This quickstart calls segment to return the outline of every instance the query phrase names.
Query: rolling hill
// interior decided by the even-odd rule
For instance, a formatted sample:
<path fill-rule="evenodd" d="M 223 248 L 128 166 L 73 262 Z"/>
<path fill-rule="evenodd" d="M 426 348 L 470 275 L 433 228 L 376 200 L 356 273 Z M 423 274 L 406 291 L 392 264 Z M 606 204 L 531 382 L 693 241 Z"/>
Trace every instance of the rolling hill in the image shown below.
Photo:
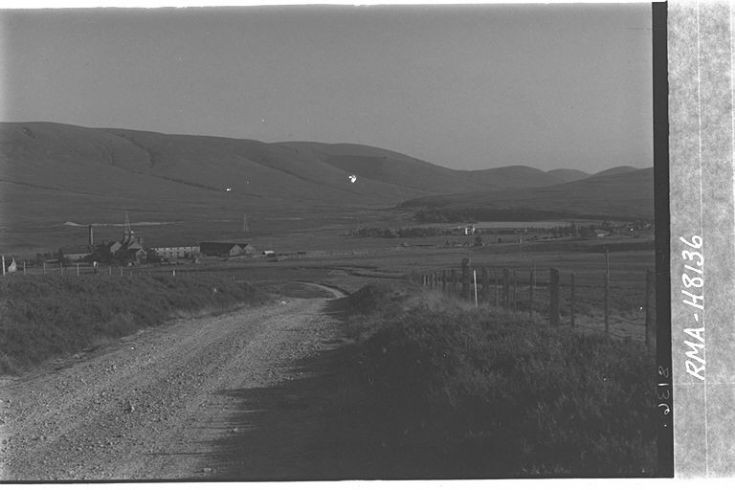
<path fill-rule="evenodd" d="M 442 213 L 454 216 L 463 212 L 468 215 L 477 214 L 494 215 L 500 219 L 504 213 L 511 219 L 516 219 L 520 216 L 531 217 L 556 216 L 643 219 L 653 219 L 654 211 L 654 178 L 653 168 L 638 169 L 631 168 L 610 172 L 604 171 L 584 179 L 545 187 L 510 190 L 454 194 L 418 198 L 401 203 L 400 207 L 406 209 L 431 209 L 435 215 Z"/>
<path fill-rule="evenodd" d="M 531 167 L 513 166 L 473 171 L 453 170 L 391 151 L 362 145 L 303 142 L 266 143 L 253 140 L 205 136 L 173 135 L 124 129 L 99 129 L 47 122 L 0 123 L 0 189 L 2 204 L 0 219 L 0 247 L 29 249 L 55 247 L 72 239 L 64 223 L 107 223 L 121 220 L 124 209 L 137 221 L 185 223 L 168 228 L 168 235 L 191 241 L 222 236 L 223 230 L 235 230 L 245 213 L 272 224 L 281 219 L 280 227 L 316 226 L 365 209 L 386 209 L 406 201 L 438 195 L 493 195 L 515 189 L 528 193 L 529 188 L 545 189 L 583 177 L 583 172 L 564 170 L 545 172 Z M 347 177 L 353 173 L 358 179 L 352 184 Z"/>

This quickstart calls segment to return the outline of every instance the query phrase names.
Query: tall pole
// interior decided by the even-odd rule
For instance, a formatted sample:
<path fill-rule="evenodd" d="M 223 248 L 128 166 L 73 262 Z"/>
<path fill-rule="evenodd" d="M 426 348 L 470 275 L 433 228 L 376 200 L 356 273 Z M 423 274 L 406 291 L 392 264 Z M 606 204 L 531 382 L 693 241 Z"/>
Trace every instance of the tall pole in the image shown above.
<path fill-rule="evenodd" d="M 5 276 L 6 274 L 5 260 L 4 255 L 1 256 L 2 264 L 2 275 Z"/>

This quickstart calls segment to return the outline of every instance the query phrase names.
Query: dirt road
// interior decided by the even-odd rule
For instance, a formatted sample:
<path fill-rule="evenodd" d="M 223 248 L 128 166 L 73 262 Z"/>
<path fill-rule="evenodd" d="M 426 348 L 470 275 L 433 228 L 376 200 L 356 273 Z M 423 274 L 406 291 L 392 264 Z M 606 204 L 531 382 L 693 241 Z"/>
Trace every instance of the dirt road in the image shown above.
<path fill-rule="evenodd" d="M 245 309 L 219 316 L 179 320 L 123 339 L 95 352 L 78 355 L 45 369 L 17 379 L 4 380 L 0 386 L 0 478 L 4 480 L 58 480 L 217 479 L 221 472 L 212 462 L 211 453 L 217 441 L 248 431 L 247 427 L 233 426 L 232 415 L 239 403 L 231 394 L 245 390 L 271 387 L 298 377 L 297 362 L 326 349 L 335 342 L 338 321 L 323 311 L 330 298 L 342 294 L 329 288 L 328 293 L 309 298 L 285 297 L 273 304 Z"/>

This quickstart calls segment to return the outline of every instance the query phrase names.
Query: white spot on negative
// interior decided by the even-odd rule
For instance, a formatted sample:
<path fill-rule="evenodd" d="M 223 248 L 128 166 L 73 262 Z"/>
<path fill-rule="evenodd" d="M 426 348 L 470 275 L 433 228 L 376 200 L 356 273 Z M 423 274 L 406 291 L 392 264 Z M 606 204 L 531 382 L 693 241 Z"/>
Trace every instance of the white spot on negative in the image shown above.
<path fill-rule="evenodd" d="M 357 176 L 354 174 L 353 174 L 349 176 L 349 179 L 351 183 L 355 183 L 357 179 Z"/>

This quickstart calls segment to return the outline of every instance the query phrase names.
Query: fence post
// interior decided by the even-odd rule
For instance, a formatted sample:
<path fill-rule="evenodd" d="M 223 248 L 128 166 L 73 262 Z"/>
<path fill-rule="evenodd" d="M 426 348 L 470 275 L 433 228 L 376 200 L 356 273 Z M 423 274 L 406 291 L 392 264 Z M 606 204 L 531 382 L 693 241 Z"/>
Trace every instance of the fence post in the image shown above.
<path fill-rule="evenodd" d="M 2 262 L 2 275 L 5 276 L 6 274 L 5 259 L 3 254 L 1 257 L 0 255 L 0 259 Z"/>
<path fill-rule="evenodd" d="M 571 273 L 570 280 L 571 293 L 570 294 L 570 316 L 571 328 L 574 329 L 575 325 L 575 277 L 574 273 Z"/>
<path fill-rule="evenodd" d="M 534 269 L 532 268 L 529 275 L 529 316 L 533 316 L 534 298 L 534 284 L 535 278 Z"/>
<path fill-rule="evenodd" d="M 79 264 L 76 264 L 76 275 L 78 276 L 80 275 Z"/>
<path fill-rule="evenodd" d="M 515 312 L 517 311 L 517 303 L 518 305 L 517 298 L 517 278 L 516 269 L 514 268 L 512 272 L 513 285 L 512 302 L 512 311 Z"/>
<path fill-rule="evenodd" d="M 46 265 L 45 261 L 42 262 L 43 268 L 43 275 L 47 274 L 46 273 Z"/>
<path fill-rule="evenodd" d="M 499 283 L 498 279 L 497 270 L 493 268 L 494 289 L 494 305 L 496 308 L 499 304 Z"/>
<path fill-rule="evenodd" d="M 172 269 L 172 276 L 175 277 L 176 275 L 176 270 L 174 269 Z"/>
<path fill-rule="evenodd" d="M 476 308 L 478 305 L 478 301 L 477 282 L 477 274 L 476 269 L 473 269 L 474 290 L 474 294 L 475 306 Z"/>
<path fill-rule="evenodd" d="M 550 296 L 550 323 L 552 327 L 558 327 L 560 318 L 559 305 L 559 271 L 551 267 L 550 272 L 549 288 Z"/>
<path fill-rule="evenodd" d="M 656 352 L 656 328 L 655 289 L 655 274 L 650 270 L 646 270 L 646 304 L 645 339 L 646 346 L 649 352 Z"/>
<path fill-rule="evenodd" d="M 606 271 L 604 275 L 604 321 L 605 333 L 608 334 L 609 332 L 609 273 Z"/>
<path fill-rule="evenodd" d="M 63 275 L 63 264 L 60 260 L 59 262 L 60 274 Z"/>
<path fill-rule="evenodd" d="M 112 274 L 112 269 L 110 265 L 108 271 L 109 276 L 113 275 Z"/>
<path fill-rule="evenodd" d="M 510 273 L 509 269 L 505 268 L 503 270 L 503 304 L 504 308 L 508 308 L 510 299 Z"/>
<path fill-rule="evenodd" d="M 604 281 L 604 319 L 605 333 L 608 334 L 609 332 L 609 287 L 610 273 L 609 252 L 607 246 L 605 249 L 605 255 L 606 267 Z"/>
<path fill-rule="evenodd" d="M 470 300 L 470 289 L 469 266 L 469 259 L 463 257 L 461 264 L 462 268 L 461 271 L 462 275 L 461 278 L 462 284 L 462 288 L 461 292 L 462 298 L 468 301 Z"/>
<path fill-rule="evenodd" d="M 26 261 L 23 261 L 23 275 L 26 275 Z"/>

